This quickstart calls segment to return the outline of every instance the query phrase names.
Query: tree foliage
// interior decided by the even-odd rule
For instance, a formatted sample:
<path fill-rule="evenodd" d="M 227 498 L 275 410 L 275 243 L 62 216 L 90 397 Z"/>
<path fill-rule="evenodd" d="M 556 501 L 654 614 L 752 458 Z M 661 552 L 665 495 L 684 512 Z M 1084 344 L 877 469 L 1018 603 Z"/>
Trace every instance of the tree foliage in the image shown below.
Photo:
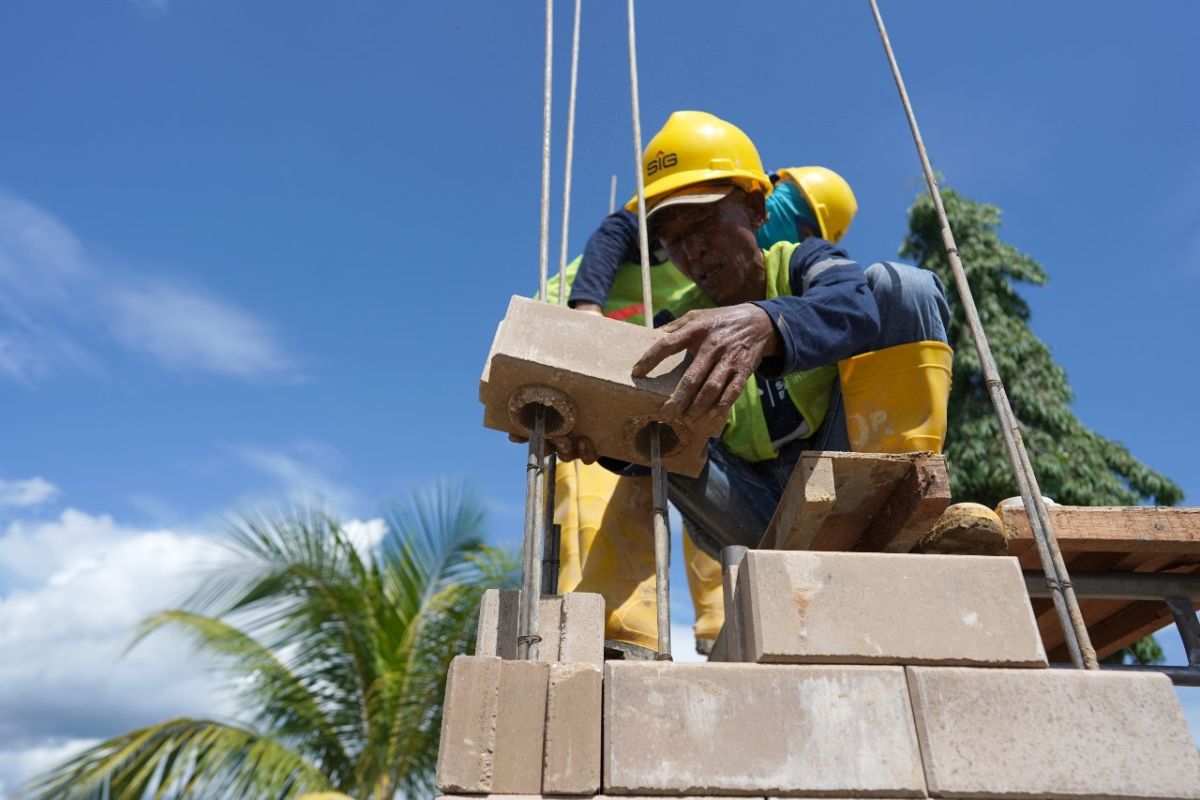
<path fill-rule="evenodd" d="M 513 583 L 516 568 L 511 557 L 482 543 L 483 512 L 477 503 L 460 492 L 442 489 L 394 510 L 381 542 L 356 542 L 338 522 L 315 510 L 300 510 L 244 518 L 232 531 L 228 561 L 206 575 L 185 607 L 158 612 L 144 621 L 137 640 L 165 627 L 182 631 L 222 666 L 244 712 L 238 720 L 173 719 L 111 738 L 35 778 L 25 790 L 29 798 L 65 800 L 77 798 L 293 798 L 307 793 L 340 791 L 362 800 L 431 794 L 447 668 L 453 655 L 471 650 L 478 604 L 484 588 Z"/>
<path fill-rule="evenodd" d="M 1047 274 L 1035 260 L 998 236 L 1002 212 L 995 206 L 971 201 L 948 189 L 943 191 L 944 203 L 985 332 L 1044 493 L 1067 505 L 1130 505 L 1149 500 L 1161 505 L 1172 505 L 1183 499 L 1181 487 L 1135 458 L 1123 445 L 1097 434 L 1081 422 L 1071 409 L 1072 393 L 1064 369 L 1053 361 L 1050 349 L 1029 328 L 1030 308 L 1016 290 L 1016 283 L 1046 284 Z M 946 447 L 954 498 L 992 505 L 1019 493 L 1003 446 L 1000 429 L 982 377 L 979 356 L 967 329 L 940 233 L 940 227 L 930 195 L 922 192 L 909 210 L 909 233 L 900 250 L 901 256 L 937 273 L 945 285 L 951 306 L 950 339 L 955 350 Z"/>

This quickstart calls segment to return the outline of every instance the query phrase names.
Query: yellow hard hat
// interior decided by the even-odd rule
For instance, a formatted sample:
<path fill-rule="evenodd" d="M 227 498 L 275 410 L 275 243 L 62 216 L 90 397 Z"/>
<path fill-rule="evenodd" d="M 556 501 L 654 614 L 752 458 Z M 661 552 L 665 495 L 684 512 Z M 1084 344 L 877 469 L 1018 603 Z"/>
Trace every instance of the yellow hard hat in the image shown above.
<path fill-rule="evenodd" d="M 857 202 L 849 183 L 835 171 L 819 166 L 806 166 L 777 170 L 780 176 L 791 180 L 798 186 L 818 219 L 821 237 L 830 242 L 836 242 L 845 236 L 857 211 Z"/>
<path fill-rule="evenodd" d="M 647 208 L 653 206 L 654 202 L 682 188 L 713 181 L 730 181 L 747 190 L 770 194 L 772 184 L 763 169 L 757 150 L 747 135 L 737 127 L 711 114 L 695 111 L 677 111 L 670 116 L 666 123 L 650 141 L 643 154 L 642 164 Z M 637 194 L 625 206 L 627 210 L 637 211 Z"/>

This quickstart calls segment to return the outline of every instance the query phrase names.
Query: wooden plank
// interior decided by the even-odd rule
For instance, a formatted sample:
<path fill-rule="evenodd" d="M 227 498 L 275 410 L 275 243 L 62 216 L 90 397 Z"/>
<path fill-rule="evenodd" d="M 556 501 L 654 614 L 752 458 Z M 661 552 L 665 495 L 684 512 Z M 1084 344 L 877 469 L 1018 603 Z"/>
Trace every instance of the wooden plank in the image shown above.
<path fill-rule="evenodd" d="M 832 459 L 815 454 L 803 453 L 776 509 L 760 547 L 770 549 L 808 549 L 835 503 L 837 495 Z"/>
<path fill-rule="evenodd" d="M 910 551 L 930 530 L 950 503 L 950 487 L 943 457 L 931 458 L 930 454 L 918 457 L 903 478 L 897 482 L 888 499 L 863 532 L 854 548 L 859 551 L 904 553 Z"/>
<path fill-rule="evenodd" d="M 1158 507 L 1096 507 L 1050 506 L 1047 511 L 1062 552 L 1103 551 L 1132 553 L 1183 554 L 1200 554 L 1200 508 Z M 1032 531 L 1023 507 L 1001 509 L 1000 516 L 1010 535 L 1010 552 L 1021 556 L 1033 543 Z"/>
<path fill-rule="evenodd" d="M 909 549 L 932 524 L 949 499 L 944 457 L 930 453 L 887 454 L 821 451 L 802 453 L 760 547 L 777 549 L 850 550 L 858 546 L 863 533 L 869 533 L 869 549 Z"/>

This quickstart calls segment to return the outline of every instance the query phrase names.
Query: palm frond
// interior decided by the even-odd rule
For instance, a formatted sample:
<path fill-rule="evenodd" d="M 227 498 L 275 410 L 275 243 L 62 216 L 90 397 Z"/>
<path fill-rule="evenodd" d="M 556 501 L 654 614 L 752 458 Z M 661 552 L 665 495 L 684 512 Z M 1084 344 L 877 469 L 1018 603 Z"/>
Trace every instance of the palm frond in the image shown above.
<path fill-rule="evenodd" d="M 227 797 L 290 798 L 303 793 L 331 789 L 329 779 L 303 757 L 274 738 L 246 729 L 214 721 L 179 718 L 130 732 L 108 740 L 32 779 L 22 794 L 30 800 L 105 800 L 109 798 L 136 800 L 145 797 L 203 800 Z"/>
<path fill-rule="evenodd" d="M 265 730 L 271 730 L 279 738 L 291 741 L 336 782 L 350 772 L 352 760 L 339 737 L 339 732 L 322 706 L 322 701 L 329 705 L 328 690 L 317 675 L 309 673 L 302 676 L 290 669 L 275 653 L 238 628 L 219 619 L 178 609 L 161 611 L 144 620 L 131 647 L 158 629 L 168 626 L 180 628 L 192 638 L 198 648 L 220 658 L 226 668 L 242 679 L 238 681 L 243 707 L 251 709 L 255 721 Z"/>

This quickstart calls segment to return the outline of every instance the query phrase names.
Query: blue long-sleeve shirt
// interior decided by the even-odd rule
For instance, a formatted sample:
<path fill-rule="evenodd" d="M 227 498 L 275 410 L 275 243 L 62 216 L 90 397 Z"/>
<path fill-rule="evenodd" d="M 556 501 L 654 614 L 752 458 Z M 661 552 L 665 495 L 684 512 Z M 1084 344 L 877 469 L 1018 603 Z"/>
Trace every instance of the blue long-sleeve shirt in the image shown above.
<path fill-rule="evenodd" d="M 816 237 L 810 237 L 797 246 L 789 262 L 791 295 L 752 302 L 768 313 L 779 335 L 783 351 L 781 355 L 764 359 L 757 372 L 768 378 L 827 365 L 872 349 L 880 330 L 879 312 L 873 295 L 866 281 L 865 271 L 840 248 Z"/>
<path fill-rule="evenodd" d="M 622 209 L 606 217 L 589 238 L 569 295 L 569 304 L 573 307 L 583 301 L 603 306 L 610 292 L 618 270 L 623 263 L 640 263 L 640 246 L 638 238 L 638 217 L 632 212 Z M 665 255 L 652 243 L 649 263 L 656 265 L 666 262 Z"/>

